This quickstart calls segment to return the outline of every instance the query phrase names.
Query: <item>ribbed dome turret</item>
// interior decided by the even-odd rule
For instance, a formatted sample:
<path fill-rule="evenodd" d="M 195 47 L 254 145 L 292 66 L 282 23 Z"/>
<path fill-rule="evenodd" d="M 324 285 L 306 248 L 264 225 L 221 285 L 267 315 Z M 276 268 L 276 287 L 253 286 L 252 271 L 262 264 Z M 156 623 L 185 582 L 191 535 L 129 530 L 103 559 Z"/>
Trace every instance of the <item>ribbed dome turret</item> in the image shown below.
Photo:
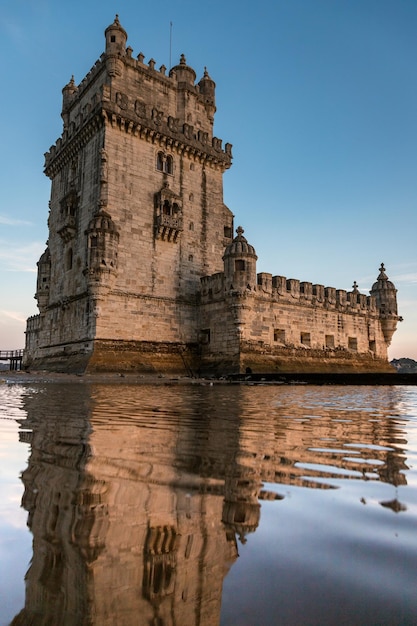
<path fill-rule="evenodd" d="M 69 121 L 69 110 L 72 103 L 73 103 L 78 90 L 78 88 L 74 80 L 74 76 L 72 76 L 69 82 L 63 87 L 62 92 L 63 99 L 62 100 L 62 107 L 61 116 L 64 122 L 64 129 L 68 129 L 67 128 Z"/>
<path fill-rule="evenodd" d="M 215 90 L 216 84 L 211 78 L 208 73 L 207 68 L 205 68 L 203 77 L 198 84 L 200 92 L 204 98 L 204 102 L 206 107 L 212 107 L 212 113 L 213 115 L 216 109 L 215 104 Z"/>
<path fill-rule="evenodd" d="M 224 253 L 223 260 L 227 256 L 247 256 L 254 257 L 257 261 L 257 256 L 254 247 L 248 243 L 247 239 L 243 236 L 244 230 L 240 225 L 236 230 L 237 236 L 233 240 L 226 248 Z"/>
<path fill-rule="evenodd" d="M 91 279 L 97 280 L 102 275 L 116 270 L 117 266 L 117 254 L 119 238 L 119 233 L 117 228 L 110 215 L 102 209 L 90 220 L 89 226 L 86 232 L 88 243 L 88 264 L 87 273 Z"/>
<path fill-rule="evenodd" d="M 50 264 L 51 262 L 51 256 L 50 251 L 48 246 L 40 257 L 38 263 L 38 267 L 39 265 Z"/>
<path fill-rule="evenodd" d="M 375 297 L 377 310 L 378 309 L 381 321 L 381 326 L 387 346 L 389 346 L 399 318 L 397 308 L 397 300 L 396 296 L 397 290 L 392 282 L 388 280 L 388 277 L 385 272 L 385 267 L 381 262 L 380 273 L 370 292 L 371 296 Z"/>
<path fill-rule="evenodd" d="M 389 281 L 388 277 L 385 272 L 385 268 L 383 263 L 381 263 L 381 267 L 379 269 L 380 273 L 378 277 L 376 282 L 373 284 L 371 292 L 384 290 L 382 291 L 392 290 L 397 291 L 395 285 L 390 281 Z"/>
<path fill-rule="evenodd" d="M 226 248 L 223 257 L 225 278 L 228 289 L 240 290 L 245 289 L 256 290 L 256 266 L 257 256 L 254 248 L 243 235 L 244 229 L 240 226 L 236 229 L 237 235 L 233 240 Z"/>
<path fill-rule="evenodd" d="M 37 264 L 38 268 L 37 281 L 37 285 L 35 297 L 37 301 L 40 312 L 44 312 L 49 302 L 49 294 L 51 275 L 51 256 L 49 248 L 48 246 L 42 255 L 41 255 Z"/>
<path fill-rule="evenodd" d="M 101 210 L 90 220 L 87 232 L 88 233 L 92 231 L 102 232 L 104 231 L 113 233 L 118 234 L 118 230 L 116 226 L 109 213 L 103 210 Z"/>

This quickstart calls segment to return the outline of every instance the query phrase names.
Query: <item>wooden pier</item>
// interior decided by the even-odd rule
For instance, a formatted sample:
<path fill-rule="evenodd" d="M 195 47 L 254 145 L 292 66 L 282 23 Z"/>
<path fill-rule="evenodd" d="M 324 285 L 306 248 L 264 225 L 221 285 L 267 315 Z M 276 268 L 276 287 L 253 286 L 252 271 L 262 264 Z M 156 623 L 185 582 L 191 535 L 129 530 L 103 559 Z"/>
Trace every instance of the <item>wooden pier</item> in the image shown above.
<path fill-rule="evenodd" d="M 12 350 L 6 351 L 0 350 L 0 361 L 4 361 L 9 362 L 9 371 L 16 371 L 21 369 L 22 363 L 23 353 L 23 349 L 18 350 Z"/>

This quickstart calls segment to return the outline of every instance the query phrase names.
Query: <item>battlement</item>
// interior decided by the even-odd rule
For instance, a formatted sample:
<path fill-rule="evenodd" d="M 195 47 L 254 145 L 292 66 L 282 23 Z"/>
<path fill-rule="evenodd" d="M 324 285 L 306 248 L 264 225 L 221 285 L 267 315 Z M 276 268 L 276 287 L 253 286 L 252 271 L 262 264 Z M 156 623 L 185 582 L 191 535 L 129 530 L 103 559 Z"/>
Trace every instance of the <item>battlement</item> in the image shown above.
<path fill-rule="evenodd" d="M 284 301 L 294 304 L 318 307 L 351 313 L 377 313 L 375 296 L 368 296 L 359 292 L 355 283 L 354 289 L 349 292 L 345 290 L 313 283 L 285 277 L 262 272 L 257 274 L 257 285 L 255 290 L 249 289 L 247 295 L 251 292 L 254 296 L 263 297 L 272 301 Z M 201 294 L 203 303 L 222 298 L 227 292 L 224 273 L 220 272 L 211 276 L 201 277 Z"/>
<path fill-rule="evenodd" d="M 334 308 L 340 310 L 376 312 L 376 302 L 374 297 L 360 293 L 355 283 L 353 291 L 349 292 L 345 290 L 290 278 L 290 279 L 283 276 L 274 276 L 268 273 L 257 273 L 257 291 L 281 299 L 293 301 L 297 301 L 301 304 L 310 304 L 316 306 L 323 306 L 327 308 Z"/>

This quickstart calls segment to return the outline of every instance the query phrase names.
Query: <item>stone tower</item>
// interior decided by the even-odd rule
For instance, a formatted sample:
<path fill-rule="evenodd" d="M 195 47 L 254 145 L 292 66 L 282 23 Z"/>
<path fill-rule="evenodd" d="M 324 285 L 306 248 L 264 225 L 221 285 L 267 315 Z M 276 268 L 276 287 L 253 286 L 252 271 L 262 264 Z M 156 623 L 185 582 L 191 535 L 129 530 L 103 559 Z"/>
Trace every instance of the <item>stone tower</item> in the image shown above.
<path fill-rule="evenodd" d="M 78 86 L 72 78 L 63 89 L 63 134 L 45 155 L 45 173 L 51 180 L 48 247 L 38 263 L 37 298 L 40 314 L 28 320 L 26 352 L 26 362 L 34 366 L 58 369 L 153 369 L 148 357 L 156 358 L 161 369 L 175 368 L 194 353 L 197 340 L 198 294 L 200 277 L 221 271 L 224 247 L 232 241 L 233 215 L 223 202 L 223 172 L 231 166 L 231 145 L 213 136 L 215 105 L 215 84 L 205 68 L 201 80 L 196 84 L 196 72 L 186 62 L 185 56 L 167 73 L 164 65 L 157 69 L 152 58 L 146 65 L 142 52 L 133 59 L 132 48 L 126 46 L 127 34 L 117 18 L 105 31 L 105 52 Z"/>
<path fill-rule="evenodd" d="M 45 173 L 51 180 L 48 244 L 38 263 L 36 294 L 39 314 L 27 320 L 25 367 L 63 371 L 128 371 L 191 375 L 195 373 L 221 375 L 240 372 L 391 372 L 387 352 L 398 321 L 396 290 L 382 267 L 368 297 L 355 282 L 351 291 L 265 272 L 256 274 L 256 249 L 245 239 L 241 226 L 233 239 L 233 215 L 223 202 L 223 173 L 232 165 L 231 145 L 213 136 L 216 86 L 205 67 L 200 81 L 183 54 L 170 72 L 151 58 L 146 64 L 142 52 L 134 58 L 118 16 L 105 31 L 105 51 L 78 86 L 73 76 L 62 91 L 62 135 L 45 155 Z"/>

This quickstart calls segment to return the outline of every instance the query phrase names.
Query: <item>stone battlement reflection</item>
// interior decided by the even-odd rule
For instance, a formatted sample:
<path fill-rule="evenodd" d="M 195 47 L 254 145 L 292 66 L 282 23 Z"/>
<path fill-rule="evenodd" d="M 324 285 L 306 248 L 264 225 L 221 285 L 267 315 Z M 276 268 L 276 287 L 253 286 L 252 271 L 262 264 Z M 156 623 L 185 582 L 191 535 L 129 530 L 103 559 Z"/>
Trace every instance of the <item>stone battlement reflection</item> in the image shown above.
<path fill-rule="evenodd" d="M 42 386 L 25 400 L 28 419 L 22 422 L 22 440 L 31 440 L 31 456 L 22 477 L 25 489 L 23 499 L 33 537 L 33 559 L 27 575 L 26 605 L 12 624 L 148 624 L 219 624 L 223 580 L 238 555 L 238 537 L 242 543 L 259 526 L 262 500 L 282 500 L 284 484 L 328 488 L 339 469 L 352 478 L 381 480 L 396 485 L 405 483 L 404 462 L 387 442 L 403 444 L 401 427 L 392 417 L 395 411 L 395 397 L 389 389 L 377 390 L 387 396 L 379 400 L 380 412 L 370 416 L 355 404 L 355 396 L 345 395 L 342 403 L 332 403 L 329 389 L 320 397 L 305 388 L 296 391 L 303 396 L 302 402 L 294 402 L 294 390 L 278 388 L 272 397 L 260 388 L 212 387 L 158 387 L 63 385 Z M 343 445 L 352 441 L 352 430 L 359 447 L 355 449 Z M 372 450 L 372 463 L 362 452 Z"/>

